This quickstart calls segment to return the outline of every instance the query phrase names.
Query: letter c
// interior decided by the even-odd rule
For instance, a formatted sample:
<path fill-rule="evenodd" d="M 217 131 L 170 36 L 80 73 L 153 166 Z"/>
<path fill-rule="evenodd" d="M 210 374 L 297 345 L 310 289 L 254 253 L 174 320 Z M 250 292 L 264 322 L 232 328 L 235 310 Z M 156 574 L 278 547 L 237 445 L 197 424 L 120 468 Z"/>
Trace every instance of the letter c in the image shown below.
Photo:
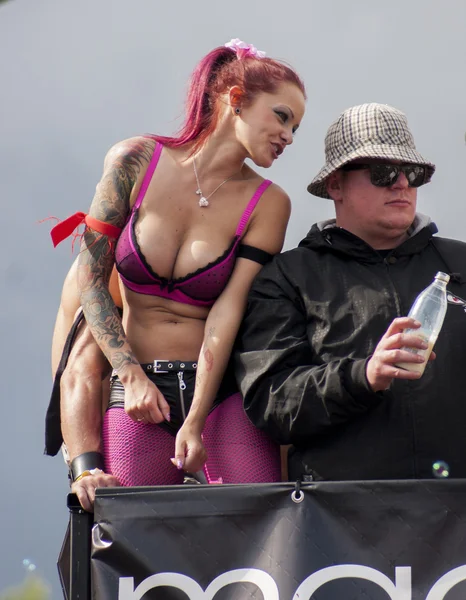
<path fill-rule="evenodd" d="M 359 578 L 374 582 L 388 594 L 391 600 L 412 600 L 411 585 L 411 567 L 395 567 L 395 584 L 387 577 L 377 570 L 363 565 L 349 565 L 338 565 L 325 568 L 314 573 L 304 580 L 295 593 L 292 600 L 311 600 L 312 596 L 316 590 L 326 583 L 343 578 Z M 427 600 L 442 600 L 439 598 L 430 598 Z"/>
<path fill-rule="evenodd" d="M 463 565 L 450 571 L 441 577 L 434 585 L 425 600 L 443 600 L 446 594 L 457 584 L 466 580 L 466 566 Z"/>

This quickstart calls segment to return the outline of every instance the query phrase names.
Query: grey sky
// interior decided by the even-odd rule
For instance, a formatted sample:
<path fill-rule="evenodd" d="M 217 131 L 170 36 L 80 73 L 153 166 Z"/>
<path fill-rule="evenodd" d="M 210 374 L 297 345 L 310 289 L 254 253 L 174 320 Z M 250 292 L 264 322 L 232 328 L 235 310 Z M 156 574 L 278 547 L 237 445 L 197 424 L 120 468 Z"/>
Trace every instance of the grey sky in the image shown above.
<path fill-rule="evenodd" d="M 305 80 L 309 97 L 306 114 L 294 144 L 267 174 L 289 192 L 294 207 L 285 247 L 295 246 L 314 222 L 332 215 L 332 203 L 309 196 L 305 187 L 323 164 L 323 137 L 328 126 L 347 106 L 373 101 L 391 104 L 407 113 L 419 150 L 439 167 L 432 183 L 420 192 L 419 210 L 432 216 L 442 235 L 466 240 L 464 191 L 460 174 L 464 172 L 466 115 L 465 44 L 466 3 L 462 0 L 392 0 L 388 3 L 375 0 L 306 0 L 282 2 L 275 0 L 208 0 L 168 2 L 153 0 L 14 0 L 0 4 L 0 188 L 2 203 L 1 268 L 2 309 L 0 315 L 3 415 L 0 439 L 0 590 L 23 579 L 22 558 L 31 557 L 54 587 L 54 598 L 60 598 L 55 562 L 66 525 L 65 496 L 68 490 L 65 469 L 60 458 L 42 457 L 44 414 L 50 390 L 50 341 L 63 278 L 73 258 L 68 242 L 53 251 L 49 236 L 50 225 L 36 223 L 51 214 L 62 218 L 78 210 L 87 210 L 100 174 L 105 151 L 119 139 L 150 131 L 172 133 L 180 123 L 186 81 L 197 60 L 214 47 L 236 36 L 292 64 Z"/>

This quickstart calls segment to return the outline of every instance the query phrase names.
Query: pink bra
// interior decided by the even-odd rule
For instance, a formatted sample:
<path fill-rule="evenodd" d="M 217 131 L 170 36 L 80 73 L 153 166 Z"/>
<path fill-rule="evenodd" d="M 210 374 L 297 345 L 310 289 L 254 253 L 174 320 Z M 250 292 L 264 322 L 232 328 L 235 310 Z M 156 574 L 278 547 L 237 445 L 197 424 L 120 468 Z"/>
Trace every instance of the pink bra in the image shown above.
<path fill-rule="evenodd" d="M 160 157 L 163 146 L 157 143 L 136 201 L 116 244 L 115 253 L 116 267 L 125 286 L 129 289 L 138 293 L 157 296 L 196 306 L 212 306 L 225 287 L 232 273 L 237 257 L 244 257 L 263 264 L 272 258 L 270 254 L 262 250 L 240 243 L 242 234 L 254 209 L 262 195 L 272 182 L 266 179 L 260 184 L 247 206 L 238 224 L 235 235 L 230 245 L 223 254 L 214 261 L 183 277 L 172 279 L 164 278 L 155 273 L 146 260 L 138 245 L 134 229 L 138 214 L 138 210 L 143 200 Z"/>

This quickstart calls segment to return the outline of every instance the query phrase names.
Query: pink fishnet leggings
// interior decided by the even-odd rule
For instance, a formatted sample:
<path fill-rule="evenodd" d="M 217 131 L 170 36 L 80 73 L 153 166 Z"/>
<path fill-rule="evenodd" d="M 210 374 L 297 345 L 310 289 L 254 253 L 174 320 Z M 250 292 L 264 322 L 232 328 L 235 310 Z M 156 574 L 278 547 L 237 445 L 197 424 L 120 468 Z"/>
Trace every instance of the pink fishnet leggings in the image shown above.
<path fill-rule="evenodd" d="M 208 455 L 204 472 L 209 483 L 257 483 L 276 482 L 281 480 L 279 447 L 262 432 L 253 426 L 245 415 L 240 394 L 234 394 L 221 403 L 209 415 L 204 429 L 203 438 Z M 103 427 L 103 449 L 106 465 L 106 471 L 114 475 L 123 486 L 140 486 L 181 484 L 185 473 L 176 469 L 169 460 L 174 456 L 175 438 L 159 426 L 134 422 L 126 414 L 123 408 L 113 407 L 106 412 Z"/>

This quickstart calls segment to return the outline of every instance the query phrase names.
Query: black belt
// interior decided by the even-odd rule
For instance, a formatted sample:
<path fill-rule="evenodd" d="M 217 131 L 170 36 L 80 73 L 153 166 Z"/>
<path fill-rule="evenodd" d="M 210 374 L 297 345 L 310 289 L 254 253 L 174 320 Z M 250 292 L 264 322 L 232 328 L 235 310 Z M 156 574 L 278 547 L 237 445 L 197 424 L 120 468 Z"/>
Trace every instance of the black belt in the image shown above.
<path fill-rule="evenodd" d="M 145 372 L 150 373 L 162 373 L 186 371 L 196 371 L 197 367 L 197 362 L 183 361 L 155 360 L 151 363 L 140 364 Z"/>

